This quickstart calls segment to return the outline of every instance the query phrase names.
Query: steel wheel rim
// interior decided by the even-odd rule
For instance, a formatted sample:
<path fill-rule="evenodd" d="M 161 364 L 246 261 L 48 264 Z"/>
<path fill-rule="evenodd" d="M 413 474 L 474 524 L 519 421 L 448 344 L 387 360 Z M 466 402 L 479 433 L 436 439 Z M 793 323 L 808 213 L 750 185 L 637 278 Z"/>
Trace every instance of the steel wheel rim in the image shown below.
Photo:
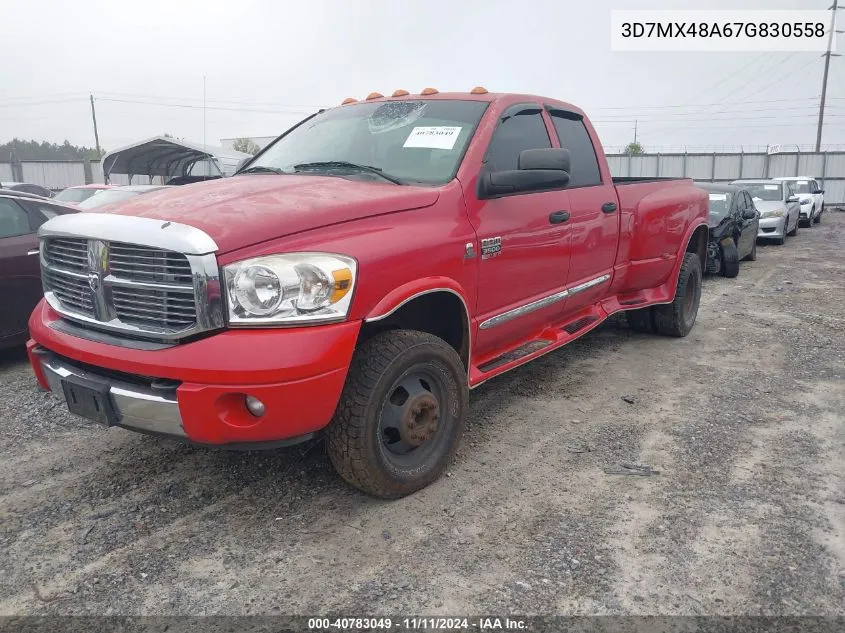
<path fill-rule="evenodd" d="M 389 389 L 380 413 L 377 431 L 377 441 L 385 458 L 394 465 L 405 468 L 418 466 L 436 452 L 447 436 L 448 416 L 446 402 L 446 389 L 442 378 L 427 367 L 417 366 L 409 369 L 393 382 Z"/>

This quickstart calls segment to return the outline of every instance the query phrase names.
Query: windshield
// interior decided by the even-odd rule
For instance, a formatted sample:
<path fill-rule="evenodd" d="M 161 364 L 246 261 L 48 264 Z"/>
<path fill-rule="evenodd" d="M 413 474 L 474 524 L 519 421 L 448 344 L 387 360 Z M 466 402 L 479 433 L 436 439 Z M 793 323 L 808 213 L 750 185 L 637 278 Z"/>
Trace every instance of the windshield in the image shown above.
<path fill-rule="evenodd" d="M 782 201 L 782 185 L 778 184 L 749 184 L 745 186 L 754 201 Z"/>
<path fill-rule="evenodd" d="M 487 105 L 481 101 L 447 100 L 423 100 L 364 103 L 338 107 L 317 115 L 278 140 L 247 166 L 247 170 L 263 173 L 271 171 L 294 172 L 298 171 L 327 173 L 383 181 L 388 177 L 404 182 L 431 184 L 443 184 L 454 178 L 466 147 Z"/>
<path fill-rule="evenodd" d="M 710 217 L 720 219 L 726 217 L 730 208 L 731 198 L 731 194 L 727 193 L 709 193 L 709 213 Z"/>
<path fill-rule="evenodd" d="M 69 188 L 64 190 L 55 196 L 55 199 L 59 201 L 70 202 L 81 202 L 91 197 L 102 190 L 89 188 Z"/>
<path fill-rule="evenodd" d="M 138 191 L 115 189 L 110 190 L 105 190 L 98 194 L 90 197 L 80 203 L 77 207 L 84 209 L 88 209 L 97 207 L 122 200 L 124 200 L 142 193 Z"/>
<path fill-rule="evenodd" d="M 791 183 L 793 190 L 796 194 L 809 194 L 813 193 L 813 189 L 808 181 L 792 181 Z"/>

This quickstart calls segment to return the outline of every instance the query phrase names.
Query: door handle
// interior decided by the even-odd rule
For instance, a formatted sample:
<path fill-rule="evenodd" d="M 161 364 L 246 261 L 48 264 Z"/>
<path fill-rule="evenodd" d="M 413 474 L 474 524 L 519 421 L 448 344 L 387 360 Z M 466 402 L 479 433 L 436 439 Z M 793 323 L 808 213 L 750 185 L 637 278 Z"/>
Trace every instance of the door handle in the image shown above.
<path fill-rule="evenodd" d="M 27 254 L 28 256 L 37 255 L 39 254 L 39 249 L 35 249 L 27 252 Z"/>
<path fill-rule="evenodd" d="M 570 217 L 569 212 L 565 211 L 559 211 L 549 214 L 549 222 L 552 224 L 565 223 Z"/>
<path fill-rule="evenodd" d="M 609 214 L 615 212 L 617 209 L 617 204 L 614 202 L 607 202 L 602 205 L 601 209 L 603 213 Z"/>

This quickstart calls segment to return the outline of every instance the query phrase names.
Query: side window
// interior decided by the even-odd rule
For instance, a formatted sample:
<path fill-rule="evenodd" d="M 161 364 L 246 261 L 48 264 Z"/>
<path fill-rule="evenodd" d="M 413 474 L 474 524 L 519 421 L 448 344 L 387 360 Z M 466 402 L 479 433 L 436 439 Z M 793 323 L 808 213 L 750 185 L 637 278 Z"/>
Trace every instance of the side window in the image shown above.
<path fill-rule="evenodd" d="M 0 238 L 5 238 L 28 234 L 32 232 L 27 214 L 24 209 L 13 201 L 6 199 L 0 199 Z"/>
<path fill-rule="evenodd" d="M 32 201 L 27 201 L 27 205 L 30 211 L 30 215 L 32 227 L 37 230 L 44 222 L 60 214 L 52 205 L 45 204 Z"/>
<path fill-rule="evenodd" d="M 539 108 L 527 108 L 508 117 L 496 129 L 487 152 L 485 163 L 489 171 L 517 170 L 519 155 L 523 150 L 532 149 L 551 148 L 551 142 L 541 112 Z"/>
<path fill-rule="evenodd" d="M 754 210 L 755 210 L 755 206 L 748 192 L 743 192 L 743 195 L 745 203 L 744 205 L 745 209 Z"/>
<path fill-rule="evenodd" d="M 571 155 L 571 163 L 569 188 L 600 185 L 601 179 L 596 152 L 582 119 L 564 112 L 557 111 L 551 113 L 554 126 L 560 141 L 561 146 L 569 150 Z"/>

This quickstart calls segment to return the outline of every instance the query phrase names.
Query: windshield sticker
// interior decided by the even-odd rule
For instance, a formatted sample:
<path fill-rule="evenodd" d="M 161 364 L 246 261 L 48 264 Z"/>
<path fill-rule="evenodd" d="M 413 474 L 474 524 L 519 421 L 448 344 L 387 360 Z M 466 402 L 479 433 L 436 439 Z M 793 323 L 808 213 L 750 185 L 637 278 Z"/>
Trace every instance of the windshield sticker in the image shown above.
<path fill-rule="evenodd" d="M 727 194 L 710 193 L 709 198 L 712 201 L 726 201 L 727 199 Z"/>
<path fill-rule="evenodd" d="M 409 148 L 422 148 L 452 150 L 462 129 L 460 126 L 429 126 L 425 127 L 414 127 L 402 147 Z"/>
<path fill-rule="evenodd" d="M 767 190 L 777 191 L 779 189 L 779 185 L 764 185 L 764 189 Z"/>
<path fill-rule="evenodd" d="M 368 118 L 369 131 L 373 134 L 379 134 L 389 132 L 410 125 L 418 120 L 423 114 L 427 107 L 427 103 L 423 101 L 397 101 L 386 103 L 377 108 Z"/>

